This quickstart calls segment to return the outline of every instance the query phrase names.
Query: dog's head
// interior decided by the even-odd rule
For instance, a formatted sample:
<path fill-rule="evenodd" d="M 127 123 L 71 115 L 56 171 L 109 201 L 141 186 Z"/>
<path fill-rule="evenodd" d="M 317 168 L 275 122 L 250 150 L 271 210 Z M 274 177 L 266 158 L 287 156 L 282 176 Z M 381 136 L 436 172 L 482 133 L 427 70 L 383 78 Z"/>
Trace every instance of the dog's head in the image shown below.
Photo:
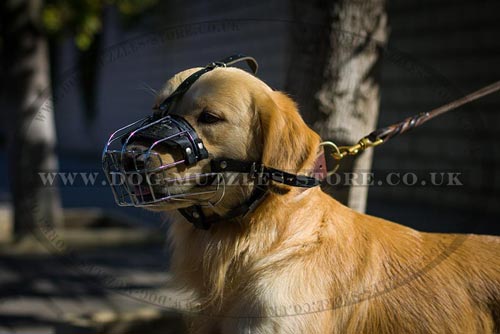
<path fill-rule="evenodd" d="M 294 102 L 284 94 L 273 90 L 255 76 L 237 68 L 216 68 L 200 77 L 169 109 L 169 114 L 182 117 L 192 128 L 202 142 L 209 155 L 193 164 L 178 163 L 184 159 L 182 150 L 174 145 L 155 145 L 149 153 L 154 159 L 145 159 L 144 164 L 147 170 L 160 170 L 163 180 L 183 180 L 169 184 L 161 181 L 153 186 L 155 192 L 172 195 L 183 195 L 179 199 L 161 201 L 150 207 L 154 210 L 172 210 L 203 202 L 216 204 L 213 210 L 222 212 L 246 200 L 251 194 L 253 183 L 239 175 L 226 173 L 215 176 L 211 173 L 211 160 L 221 158 L 245 161 L 257 161 L 267 166 L 295 174 L 311 169 L 314 164 L 319 143 L 319 137 L 303 121 Z M 138 137 L 127 142 L 126 152 L 135 152 L 126 154 L 123 158 L 134 161 L 122 164 L 137 169 L 137 162 L 151 146 L 151 140 Z M 194 68 L 179 73 L 169 80 L 156 98 L 156 108 L 188 77 L 201 68 Z M 133 191 L 144 191 L 143 187 L 135 185 Z M 162 166 L 171 166 L 163 169 Z"/>

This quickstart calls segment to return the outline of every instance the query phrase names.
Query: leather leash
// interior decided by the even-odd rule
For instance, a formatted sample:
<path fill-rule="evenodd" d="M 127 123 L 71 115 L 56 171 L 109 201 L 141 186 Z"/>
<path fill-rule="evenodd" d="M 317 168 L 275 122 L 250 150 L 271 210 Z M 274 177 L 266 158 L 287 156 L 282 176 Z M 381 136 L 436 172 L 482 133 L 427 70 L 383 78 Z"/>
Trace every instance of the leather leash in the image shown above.
<path fill-rule="evenodd" d="M 368 148 L 377 146 L 385 142 L 398 135 L 417 127 L 434 118 L 449 111 L 488 95 L 500 90 L 500 81 L 497 82 L 482 88 L 456 100 L 427 112 L 423 112 L 407 118 L 402 121 L 383 128 L 377 129 L 361 139 L 355 145 L 349 146 L 341 146 L 339 147 L 333 143 L 328 142 L 336 151 L 332 153 L 333 159 L 340 160 L 347 156 L 353 156 L 358 154 Z"/>

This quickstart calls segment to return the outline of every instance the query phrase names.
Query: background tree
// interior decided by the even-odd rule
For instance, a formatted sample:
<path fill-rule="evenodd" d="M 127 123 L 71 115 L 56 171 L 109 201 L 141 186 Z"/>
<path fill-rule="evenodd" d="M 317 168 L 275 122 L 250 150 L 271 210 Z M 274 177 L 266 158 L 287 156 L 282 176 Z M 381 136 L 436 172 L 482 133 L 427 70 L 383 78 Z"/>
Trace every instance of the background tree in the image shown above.
<path fill-rule="evenodd" d="M 294 1 L 293 6 L 296 20 L 292 34 L 294 48 L 289 70 L 286 89 L 298 100 L 305 119 L 321 136 L 325 140 L 331 140 L 340 145 L 352 145 L 376 127 L 379 103 L 379 88 L 377 77 L 381 51 L 387 40 L 387 19 L 384 0 L 355 1 L 341 0 L 331 1 L 317 0 L 309 3 Z M 358 211 L 365 212 L 368 186 L 357 186 L 325 185 L 324 189 L 336 199 Z M 355 158 L 345 158 L 338 172 L 362 172 L 371 170 L 372 150 L 367 150 Z M 305 25 L 299 22 L 310 22 Z"/>
<path fill-rule="evenodd" d="M 14 231 L 15 239 L 21 239 L 32 231 L 40 223 L 62 227 L 62 213 L 60 197 L 57 187 L 49 187 L 43 184 L 39 173 L 46 171 L 55 172 L 59 168 L 55 150 L 56 142 L 52 97 L 48 40 L 47 36 L 51 37 L 52 45 L 56 47 L 59 37 L 73 36 L 76 45 L 81 52 L 80 62 L 82 85 L 88 119 L 91 120 L 95 114 L 95 82 L 99 49 L 99 35 L 103 25 L 103 13 L 106 6 L 116 4 L 126 23 L 132 22 L 141 14 L 155 4 L 157 0 L 89 1 L 82 0 L 72 1 L 49 0 L 45 3 L 41 0 L 8 0 L 0 4 L 1 26 L 0 50 L 2 54 L 2 82 L 6 124 L 9 178 L 14 212 Z M 57 59 L 53 53 L 51 58 L 53 67 L 57 66 Z"/>
<path fill-rule="evenodd" d="M 32 232 L 33 228 L 42 221 L 58 227 L 61 223 L 61 205 L 57 188 L 44 186 L 37 172 L 57 170 L 58 165 L 55 148 L 56 139 L 51 97 L 47 41 L 44 35 L 41 22 L 42 3 L 38 0 L 6 0 L 1 6 L 2 35 L 4 104 L 6 121 L 9 178 L 14 212 L 14 234 L 16 238 L 21 238 Z"/>

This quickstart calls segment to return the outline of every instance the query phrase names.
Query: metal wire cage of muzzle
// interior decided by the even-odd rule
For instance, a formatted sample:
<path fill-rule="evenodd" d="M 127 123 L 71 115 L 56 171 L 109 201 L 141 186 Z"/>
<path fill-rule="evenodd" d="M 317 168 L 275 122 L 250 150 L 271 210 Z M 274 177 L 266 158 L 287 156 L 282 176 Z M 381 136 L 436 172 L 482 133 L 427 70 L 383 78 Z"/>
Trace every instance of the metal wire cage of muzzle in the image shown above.
<path fill-rule="evenodd" d="M 152 116 L 139 120 L 119 129 L 112 134 L 104 148 L 102 158 L 103 169 L 110 185 L 117 204 L 121 206 L 160 206 L 166 202 L 182 201 L 198 205 L 215 206 L 222 198 L 225 191 L 225 183 L 222 174 L 210 172 L 187 173 L 187 168 L 208 157 L 208 153 L 203 143 L 189 123 L 180 116 L 170 115 L 160 118 Z M 183 158 L 166 162 L 162 154 L 176 150 Z M 183 169 L 185 173 L 180 173 L 179 169 Z"/>

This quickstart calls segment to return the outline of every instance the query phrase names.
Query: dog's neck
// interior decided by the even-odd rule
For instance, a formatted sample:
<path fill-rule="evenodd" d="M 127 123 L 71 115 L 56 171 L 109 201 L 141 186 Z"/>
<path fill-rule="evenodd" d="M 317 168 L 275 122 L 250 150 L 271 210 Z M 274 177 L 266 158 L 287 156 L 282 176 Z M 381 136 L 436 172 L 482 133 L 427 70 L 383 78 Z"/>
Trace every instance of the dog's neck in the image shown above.
<path fill-rule="evenodd" d="M 260 204 L 264 200 L 271 194 L 284 195 L 290 192 L 300 194 L 307 190 L 307 188 L 295 188 L 293 192 L 291 187 L 282 185 L 276 185 L 272 183 L 264 186 L 251 185 L 239 188 L 236 192 L 225 196 L 217 205 L 202 207 L 197 205 L 181 211 L 185 218 L 191 222 L 198 228 L 207 229 L 214 224 L 235 223 L 237 224 L 243 222 L 247 216 L 253 212 Z M 194 214 L 198 217 L 203 219 L 195 219 Z"/>
<path fill-rule="evenodd" d="M 239 282 L 236 277 L 243 278 L 245 272 L 260 259 L 277 249 L 285 247 L 301 247 L 305 244 L 312 245 L 321 239 L 321 224 L 323 212 L 320 207 L 321 203 L 309 201 L 309 197 L 319 198 L 312 193 L 321 192 L 319 187 L 304 190 L 293 188 L 285 194 L 270 192 L 265 201 L 250 214 L 240 220 L 224 221 L 215 224 L 208 230 L 195 229 L 180 216 L 175 217 L 169 233 L 173 251 L 172 261 L 172 270 L 177 277 L 176 281 L 185 283 L 188 288 L 193 289 L 209 304 L 216 303 L 216 299 L 237 288 L 228 283 L 234 278 L 234 282 Z M 304 221 L 314 221 L 318 224 L 304 224 Z M 311 215 L 318 216 L 317 219 L 308 219 Z"/>

